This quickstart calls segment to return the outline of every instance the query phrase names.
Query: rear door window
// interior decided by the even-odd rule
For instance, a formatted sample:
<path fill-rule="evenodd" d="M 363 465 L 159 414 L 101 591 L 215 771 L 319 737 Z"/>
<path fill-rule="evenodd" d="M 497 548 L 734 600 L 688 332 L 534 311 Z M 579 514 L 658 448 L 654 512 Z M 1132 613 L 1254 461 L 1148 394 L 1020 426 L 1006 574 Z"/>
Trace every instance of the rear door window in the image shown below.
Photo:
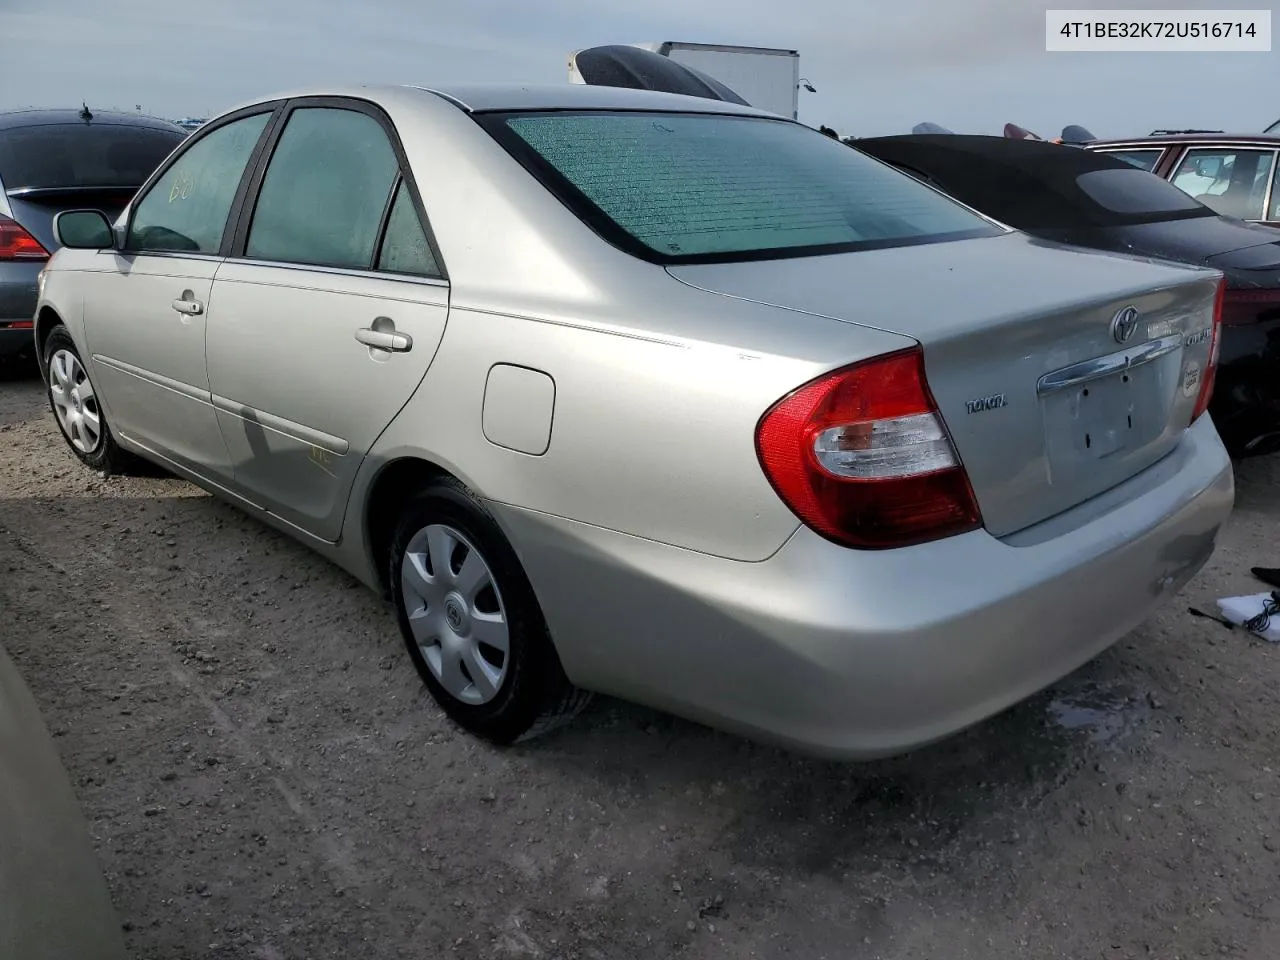
<path fill-rule="evenodd" d="M 235 120 L 212 131 L 191 145 L 160 177 L 137 204 L 129 228 L 128 248 L 140 251 L 165 251 L 215 254 L 219 252 L 233 201 L 248 162 L 270 116 L 270 111 Z"/>
<path fill-rule="evenodd" d="M 249 230 L 245 256 L 258 260 L 371 270 L 379 233 L 399 168 L 395 152 L 382 126 L 371 115 L 355 110 L 324 107 L 303 107 L 291 113 L 268 166 Z"/>
<path fill-rule="evenodd" d="M 7 190 L 53 191 L 64 190 L 139 188 L 162 162 L 186 137 L 181 131 L 127 124 L 91 122 L 39 124 L 0 131 L 0 180 Z"/>
<path fill-rule="evenodd" d="M 1268 188 L 1275 167 L 1275 152 L 1249 148 L 1214 148 L 1193 148 L 1186 151 L 1172 177 L 1173 184 L 1222 215 L 1248 220 L 1263 220 Z"/>
<path fill-rule="evenodd" d="M 714 114 L 565 112 L 486 117 L 486 126 L 576 213 L 611 241 L 647 259 L 670 263 L 718 261 L 813 254 L 998 234 L 1004 231 L 962 206 L 887 165 L 802 125 L 785 121 Z"/>
<path fill-rule="evenodd" d="M 384 237 L 379 254 L 377 269 L 386 272 L 429 277 L 441 277 L 441 272 L 420 219 L 414 206 L 407 183 L 401 181 L 391 208 Z"/>

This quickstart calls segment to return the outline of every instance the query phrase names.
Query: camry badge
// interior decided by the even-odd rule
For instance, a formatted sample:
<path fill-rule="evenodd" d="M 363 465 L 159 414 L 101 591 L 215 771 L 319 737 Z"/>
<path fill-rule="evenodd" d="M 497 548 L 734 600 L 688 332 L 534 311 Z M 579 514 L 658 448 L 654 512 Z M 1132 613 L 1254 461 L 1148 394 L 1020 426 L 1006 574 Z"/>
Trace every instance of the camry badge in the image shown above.
<path fill-rule="evenodd" d="M 1124 343 L 1131 339 L 1138 326 L 1140 315 L 1136 307 L 1130 305 L 1117 312 L 1112 319 L 1110 326 L 1111 334 L 1116 342 Z"/>

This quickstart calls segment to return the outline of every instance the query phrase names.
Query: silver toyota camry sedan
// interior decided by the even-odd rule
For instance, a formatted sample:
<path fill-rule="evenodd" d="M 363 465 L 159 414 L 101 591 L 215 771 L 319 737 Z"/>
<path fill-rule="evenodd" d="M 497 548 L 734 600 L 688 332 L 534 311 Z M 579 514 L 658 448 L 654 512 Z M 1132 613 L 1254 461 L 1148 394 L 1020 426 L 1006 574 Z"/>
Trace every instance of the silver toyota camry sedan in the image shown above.
<path fill-rule="evenodd" d="M 142 455 L 304 541 L 391 598 L 414 664 L 441 707 L 464 728 L 503 744 L 567 720 L 597 691 L 831 757 L 860 758 L 903 751 L 969 726 L 1062 677 L 1130 631 L 1206 562 L 1234 499 L 1231 467 L 1205 407 L 1214 381 L 1222 286 L 1219 272 L 1059 247 L 1031 239 L 812 129 L 747 107 L 649 92 L 570 85 L 331 89 L 262 100 L 211 120 L 172 153 L 113 224 L 92 210 L 60 215 L 60 249 L 43 275 L 35 334 L 53 411 L 73 453 L 90 467 L 114 473 Z"/>

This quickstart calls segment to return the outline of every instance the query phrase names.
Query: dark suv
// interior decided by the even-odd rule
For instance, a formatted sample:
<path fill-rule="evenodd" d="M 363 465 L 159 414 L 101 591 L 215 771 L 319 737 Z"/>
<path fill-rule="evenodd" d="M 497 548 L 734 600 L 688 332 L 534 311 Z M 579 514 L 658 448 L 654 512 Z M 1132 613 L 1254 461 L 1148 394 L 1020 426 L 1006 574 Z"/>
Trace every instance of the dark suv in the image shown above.
<path fill-rule="evenodd" d="M 31 110 L 0 113 L 0 357 L 30 350 L 33 345 L 32 323 L 37 299 L 37 277 L 56 246 L 52 219 L 61 210 L 91 207 L 104 210 L 111 218 L 120 211 L 155 168 L 188 134 L 174 123 L 137 114 L 84 110 Z"/>

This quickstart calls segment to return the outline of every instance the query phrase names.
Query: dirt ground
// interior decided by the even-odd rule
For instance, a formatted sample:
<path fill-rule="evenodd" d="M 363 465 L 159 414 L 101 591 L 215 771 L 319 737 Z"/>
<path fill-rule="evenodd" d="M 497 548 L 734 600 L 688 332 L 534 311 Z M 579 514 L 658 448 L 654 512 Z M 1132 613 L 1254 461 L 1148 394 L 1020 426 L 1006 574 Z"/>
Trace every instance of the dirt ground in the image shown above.
<path fill-rule="evenodd" d="M 1280 649 L 1186 613 L 1187 604 L 1260 589 L 1248 566 L 1280 564 L 1280 457 L 1240 466 L 1237 510 L 1210 568 L 1145 626 L 1058 687 L 953 740 L 907 757 L 864 766 L 817 763 L 618 702 L 597 700 L 569 729 L 519 750 L 494 750 L 453 729 L 424 693 L 383 603 L 310 552 L 174 478 L 104 480 L 82 468 L 65 449 L 36 378 L 0 381 L 0 634 L 44 709 L 87 816 L 131 949 L 138 960 L 360 958 L 831 958 L 1274 958 L 1280 906 Z"/>

